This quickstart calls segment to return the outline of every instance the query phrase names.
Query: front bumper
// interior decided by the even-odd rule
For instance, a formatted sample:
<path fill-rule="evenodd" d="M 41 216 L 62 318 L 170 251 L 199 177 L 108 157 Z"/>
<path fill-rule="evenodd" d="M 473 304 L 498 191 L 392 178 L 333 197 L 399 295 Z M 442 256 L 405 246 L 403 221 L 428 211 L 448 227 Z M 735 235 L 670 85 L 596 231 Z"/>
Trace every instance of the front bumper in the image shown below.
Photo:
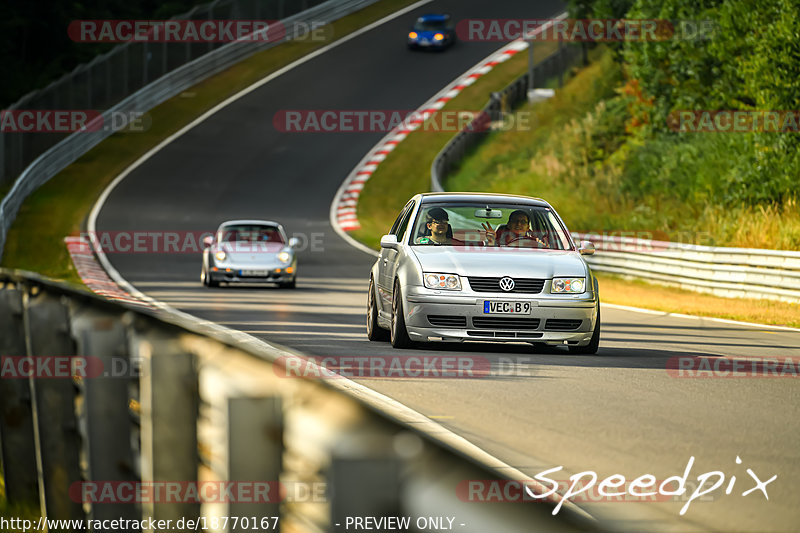
<path fill-rule="evenodd" d="M 540 342 L 552 345 L 584 346 L 591 340 L 597 318 L 597 301 L 594 294 L 571 295 L 484 293 L 457 294 L 446 291 L 433 291 L 420 287 L 409 287 L 405 296 L 405 318 L 407 330 L 413 341 L 447 341 L 486 340 L 506 342 Z M 531 303 L 530 315 L 487 314 L 483 311 L 485 300 Z"/>
<path fill-rule="evenodd" d="M 238 283 L 283 283 L 290 282 L 296 278 L 296 265 L 291 265 L 287 267 L 257 268 L 250 266 L 246 268 L 226 267 L 212 267 L 208 274 L 214 282 Z"/>

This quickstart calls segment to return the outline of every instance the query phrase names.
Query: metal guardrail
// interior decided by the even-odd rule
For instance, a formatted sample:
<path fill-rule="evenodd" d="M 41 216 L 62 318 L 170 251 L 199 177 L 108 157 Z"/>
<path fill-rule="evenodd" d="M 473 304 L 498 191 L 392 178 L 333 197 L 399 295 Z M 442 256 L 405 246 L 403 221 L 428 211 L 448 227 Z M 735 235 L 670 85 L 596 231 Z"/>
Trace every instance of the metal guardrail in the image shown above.
<path fill-rule="evenodd" d="M 10 106 L 9 110 L 97 110 L 106 109 L 174 69 L 223 46 L 223 42 L 134 42 L 121 44 L 81 65 L 44 88 L 32 91 Z M 174 17 L 170 20 L 280 20 L 322 3 L 323 0 L 215 0 L 194 7 L 188 12 Z M 62 140 L 67 134 L 50 132 L 30 133 L 23 134 L 0 134 L 0 185 L 16 177 L 39 155 Z"/>
<path fill-rule="evenodd" d="M 584 257 L 594 270 L 636 277 L 726 297 L 762 298 L 800 303 L 800 252 L 793 251 L 716 247 L 636 238 L 593 234 L 573 233 L 573 239 L 593 241 L 599 253 Z"/>
<path fill-rule="evenodd" d="M 127 307 L 31 274 L 0 269 L 0 348 L 3 377 L 0 382 L 0 439 L 7 498 L 13 503 L 40 501 L 42 515 L 50 519 L 135 519 L 219 521 L 248 518 L 250 526 L 211 528 L 218 531 L 245 531 L 277 516 L 283 531 L 344 531 L 347 516 L 455 516 L 459 532 L 570 531 L 595 527 L 585 514 L 566 506 L 554 517 L 552 504 L 533 502 L 474 502 L 463 499 L 467 480 L 520 480 L 512 469 L 503 471 L 448 444 L 442 434 L 400 410 L 390 414 L 356 384 L 345 379 L 287 376 L 286 361 L 297 356 L 255 339 L 182 314 Z M 125 501 L 118 491 L 125 485 L 146 487 L 171 482 L 182 488 L 212 483 L 267 483 L 273 496 L 257 503 L 242 503 L 242 495 L 225 501 L 198 501 L 181 492 L 168 501 L 129 490 Z M 39 370 L 12 380 L 20 358 L 29 358 L 34 369 L 47 355 L 70 359 L 73 370 L 65 375 L 44 378 Z"/>
<path fill-rule="evenodd" d="M 112 116 L 128 116 L 132 113 L 143 113 L 205 79 L 260 51 L 270 48 L 295 37 L 294 32 L 302 33 L 304 29 L 303 23 L 327 23 L 352 13 L 378 0 L 330 0 L 294 15 L 281 19 L 287 31 L 283 40 L 274 42 L 233 42 L 222 45 L 207 44 L 165 43 L 150 44 L 150 53 L 144 43 L 118 46 L 127 56 L 126 47 L 145 46 L 145 56 L 152 54 L 168 45 L 187 47 L 183 57 L 195 57 L 190 52 L 200 46 L 203 54 L 167 72 L 166 68 L 172 62 L 154 61 L 159 65 L 165 65 L 164 69 L 150 74 L 159 78 L 129 95 L 102 113 L 103 124 L 113 124 Z M 0 258 L 3 251 L 7 234 L 24 200 L 33 192 L 55 175 L 99 143 L 114 133 L 113 129 L 101 127 L 96 131 L 91 131 L 94 123 L 89 123 L 86 131 L 73 133 L 39 155 L 24 170 L 0 204 Z M 313 0 L 292 1 L 280 0 L 281 10 L 288 10 L 293 5 L 299 9 L 313 3 Z M 70 101 L 73 109 L 90 109 L 96 102 Z M 6 147 L 0 151 L 0 156 L 8 158 L 23 148 Z M 0 147 L 6 142 L 21 137 L 6 133 L 0 136 Z M 224 12 L 228 18 L 241 17 L 242 10 L 230 9 Z M 232 2 L 214 2 L 212 6 L 222 7 Z M 28 105 L 28 97 L 14 106 Z M 163 59 L 169 55 L 164 48 Z M 155 58 L 163 57 L 160 52 Z M 254 2 L 242 2 L 249 5 Z"/>

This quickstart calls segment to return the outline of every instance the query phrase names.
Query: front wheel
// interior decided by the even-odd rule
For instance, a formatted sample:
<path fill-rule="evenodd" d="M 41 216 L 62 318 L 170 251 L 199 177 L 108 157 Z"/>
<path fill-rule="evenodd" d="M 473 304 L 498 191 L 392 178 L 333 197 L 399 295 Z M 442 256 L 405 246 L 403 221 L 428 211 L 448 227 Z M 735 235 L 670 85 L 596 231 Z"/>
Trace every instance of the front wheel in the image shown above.
<path fill-rule="evenodd" d="M 399 281 L 395 281 L 392 299 L 392 314 L 390 336 L 390 341 L 393 348 L 402 349 L 411 347 L 413 344 L 409 336 L 406 328 Z"/>
<path fill-rule="evenodd" d="M 293 278 L 291 281 L 287 282 L 282 282 L 278 284 L 279 288 L 293 289 L 296 288 L 296 278 Z"/>
<path fill-rule="evenodd" d="M 375 291 L 373 279 L 374 278 L 370 277 L 368 297 L 367 298 L 367 315 L 366 319 L 367 331 L 367 336 L 370 341 L 384 341 L 389 340 L 390 332 L 380 327 L 378 323 L 378 316 L 377 303 L 375 297 Z"/>
<path fill-rule="evenodd" d="M 598 301 L 596 323 L 590 342 L 585 346 L 572 346 L 568 347 L 569 353 L 576 354 L 596 354 L 599 348 L 600 332 L 601 327 L 600 324 L 600 310 L 599 303 Z"/>
<path fill-rule="evenodd" d="M 209 287 L 219 287 L 219 281 L 214 281 L 204 265 L 201 271 L 201 281 L 204 286 Z"/>

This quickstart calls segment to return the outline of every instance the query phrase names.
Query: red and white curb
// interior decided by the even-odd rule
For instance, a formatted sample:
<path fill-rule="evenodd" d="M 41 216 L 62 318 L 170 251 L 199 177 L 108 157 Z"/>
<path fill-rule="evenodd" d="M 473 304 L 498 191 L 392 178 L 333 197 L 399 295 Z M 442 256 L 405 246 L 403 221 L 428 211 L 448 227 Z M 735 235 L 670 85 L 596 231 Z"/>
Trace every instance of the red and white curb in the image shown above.
<path fill-rule="evenodd" d="M 64 241 L 77 272 L 84 284 L 95 293 L 108 299 L 144 307 L 153 308 L 153 306 L 131 295 L 120 288 L 108 275 L 95 258 L 90 242 L 85 237 L 65 237 Z"/>
<path fill-rule="evenodd" d="M 416 114 L 417 118 L 401 124 L 384 137 L 353 170 L 340 187 L 332 203 L 331 216 L 331 223 L 338 232 L 348 232 L 361 228 L 357 216 L 357 204 L 362 189 L 380 164 L 392 150 L 410 134 L 422 125 L 425 117 L 441 109 L 465 88 L 490 71 L 497 65 L 506 61 L 528 47 L 528 43 L 520 39 L 509 44 L 482 61 L 446 87 L 418 109 Z"/>

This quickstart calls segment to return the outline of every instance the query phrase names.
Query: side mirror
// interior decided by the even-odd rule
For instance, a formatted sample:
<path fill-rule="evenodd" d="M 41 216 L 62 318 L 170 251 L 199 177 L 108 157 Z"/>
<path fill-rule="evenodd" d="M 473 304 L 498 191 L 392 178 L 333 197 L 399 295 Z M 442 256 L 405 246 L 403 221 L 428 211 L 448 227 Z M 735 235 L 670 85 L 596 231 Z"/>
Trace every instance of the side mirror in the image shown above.
<path fill-rule="evenodd" d="M 580 241 L 579 252 L 582 255 L 593 255 L 596 249 L 592 242 L 588 241 Z"/>
<path fill-rule="evenodd" d="M 293 249 L 297 249 L 300 245 L 300 241 L 297 237 L 293 237 L 289 239 L 288 246 Z"/>
<path fill-rule="evenodd" d="M 214 240 L 213 236 L 207 236 L 202 239 L 202 243 L 204 248 L 208 248 L 212 246 Z"/>
<path fill-rule="evenodd" d="M 398 246 L 397 236 L 391 234 L 387 234 L 382 236 L 380 242 L 381 248 L 388 248 L 397 250 Z"/>

